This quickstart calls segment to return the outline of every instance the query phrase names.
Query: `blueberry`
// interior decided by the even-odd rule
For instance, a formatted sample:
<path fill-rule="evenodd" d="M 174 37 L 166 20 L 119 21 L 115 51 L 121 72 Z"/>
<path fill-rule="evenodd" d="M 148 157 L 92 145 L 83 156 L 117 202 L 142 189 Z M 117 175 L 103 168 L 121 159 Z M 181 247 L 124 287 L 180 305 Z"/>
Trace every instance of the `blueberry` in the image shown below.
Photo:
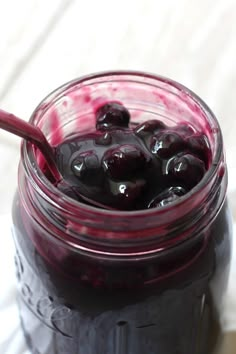
<path fill-rule="evenodd" d="M 195 155 L 196 155 L 205 162 L 205 166 L 208 167 L 210 161 L 211 153 L 211 152 L 208 139 L 207 138 L 204 134 L 200 134 L 198 135 L 194 135 L 188 138 L 187 141 L 188 146 L 190 151 Z"/>
<path fill-rule="evenodd" d="M 194 134 L 195 132 L 195 131 L 191 125 L 187 122 L 182 122 L 178 124 L 175 128 L 175 129 L 180 135 L 184 137 L 188 137 Z"/>
<path fill-rule="evenodd" d="M 113 102 L 105 104 L 96 111 L 96 128 L 99 130 L 107 130 L 120 127 L 121 128 L 128 128 L 130 119 L 130 114 L 128 110 L 121 104 Z"/>
<path fill-rule="evenodd" d="M 72 161 L 71 165 L 71 169 L 74 175 L 75 176 L 86 183 L 90 183 L 93 182 L 96 184 L 98 176 L 100 177 L 101 172 L 101 168 L 98 156 L 93 152 L 89 152 L 83 153 L 79 155 Z"/>
<path fill-rule="evenodd" d="M 128 178 L 133 174 L 143 170 L 152 159 L 144 153 L 140 147 L 133 145 L 129 144 L 125 144 L 113 149 L 107 151 L 103 159 L 103 167 L 106 173 L 112 178 L 116 180 Z"/>
<path fill-rule="evenodd" d="M 186 190 L 183 187 L 179 186 L 175 186 L 164 190 L 164 191 L 159 194 L 153 199 L 151 201 L 148 205 L 148 208 L 160 207 L 169 204 L 185 194 L 186 194 Z"/>
<path fill-rule="evenodd" d="M 149 120 L 137 126 L 134 131 L 136 135 L 141 136 L 139 137 L 144 137 L 150 134 L 150 133 L 154 133 L 154 132 L 166 129 L 166 125 L 162 122 L 159 120 Z"/>
<path fill-rule="evenodd" d="M 82 157 L 78 157 L 74 160 L 73 161 L 71 165 L 71 168 L 75 176 L 80 177 L 78 178 L 83 178 L 85 175 L 86 168 L 84 158 Z"/>
<path fill-rule="evenodd" d="M 99 108 L 96 113 L 98 131 L 93 131 L 88 134 L 71 137 L 62 144 L 55 148 L 55 156 L 58 166 L 66 183 L 59 184 L 58 188 L 74 199 L 93 205 L 92 200 L 95 206 L 100 207 L 106 206 L 120 210 L 134 210 L 148 208 L 160 207 L 168 204 L 185 194 L 202 179 L 209 165 L 211 154 L 208 140 L 204 134 L 196 133 L 188 123 L 182 122 L 171 129 L 159 120 L 150 120 L 128 129 L 130 117 L 128 110 L 120 104 L 112 102 Z"/>
<path fill-rule="evenodd" d="M 169 158 L 185 148 L 185 143 L 183 139 L 182 139 L 180 135 L 174 132 L 167 132 L 162 134 L 160 133 L 153 136 L 151 142 L 150 146 L 151 152 L 159 157 L 164 159 Z"/>
<path fill-rule="evenodd" d="M 76 143 L 71 142 L 67 142 L 62 144 L 55 149 L 55 156 L 57 163 L 57 165 L 59 169 L 63 175 L 64 177 L 65 172 L 67 169 L 67 165 L 70 158 L 73 154 L 74 153 L 80 150 L 80 145 Z"/>
<path fill-rule="evenodd" d="M 103 134 L 98 136 L 95 140 L 95 144 L 105 146 L 111 145 L 112 141 L 112 137 L 110 133 L 106 132 Z"/>
<path fill-rule="evenodd" d="M 57 188 L 62 192 L 71 198 L 79 201 L 83 201 L 83 199 L 81 199 L 79 195 L 76 191 L 77 190 L 73 187 L 74 186 L 69 184 L 62 181 L 57 184 Z"/>
<path fill-rule="evenodd" d="M 185 186 L 189 189 L 193 188 L 194 186 L 198 184 L 203 177 L 206 171 L 204 162 L 197 157 L 193 155 L 189 154 L 184 154 L 186 155 L 178 156 L 173 159 L 173 160 L 170 165 L 170 171 L 175 178 L 180 181 Z"/>
<path fill-rule="evenodd" d="M 110 186 L 110 192 L 113 198 L 114 203 L 117 208 L 124 210 L 131 209 L 136 207 L 137 200 L 140 198 L 145 189 L 146 183 L 147 182 L 143 179 L 138 179 L 134 180 L 118 182 L 110 181 L 109 188 Z"/>

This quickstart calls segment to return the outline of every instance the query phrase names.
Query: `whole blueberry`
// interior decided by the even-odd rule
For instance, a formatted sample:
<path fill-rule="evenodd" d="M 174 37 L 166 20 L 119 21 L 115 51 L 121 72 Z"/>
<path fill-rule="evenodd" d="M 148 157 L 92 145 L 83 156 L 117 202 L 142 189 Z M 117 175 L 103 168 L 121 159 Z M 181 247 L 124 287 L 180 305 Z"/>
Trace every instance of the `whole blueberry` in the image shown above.
<path fill-rule="evenodd" d="M 157 131 L 163 130 L 166 129 L 166 125 L 162 122 L 159 120 L 149 120 L 145 122 L 140 124 L 135 128 L 134 133 L 139 136 L 142 137 L 155 133 Z"/>
<path fill-rule="evenodd" d="M 205 134 L 196 134 L 196 135 L 190 136 L 187 140 L 188 147 L 191 152 L 195 155 L 196 155 L 201 159 L 204 161 L 206 169 L 208 167 L 211 157 L 211 152 L 209 142 Z"/>
<path fill-rule="evenodd" d="M 96 112 L 96 128 L 99 130 L 107 130 L 115 128 L 128 128 L 130 119 L 130 114 L 126 107 L 125 107 L 121 104 L 114 102 L 110 102 L 100 107 Z"/>
<path fill-rule="evenodd" d="M 143 179 L 133 179 L 135 180 L 124 181 L 118 182 L 110 181 L 109 186 L 113 201 L 115 206 L 122 210 L 135 209 L 136 209 L 137 205 L 136 204 L 138 199 L 141 197 L 145 190 L 146 185 L 146 181 Z"/>
<path fill-rule="evenodd" d="M 155 197 L 151 201 L 148 205 L 148 208 L 152 208 L 157 207 L 164 206 L 169 204 L 185 194 L 186 194 L 186 190 L 183 187 L 179 186 L 175 186 L 166 189 Z"/>
<path fill-rule="evenodd" d="M 150 147 L 152 154 L 156 155 L 161 158 L 165 158 L 163 159 L 169 158 L 185 148 L 185 142 L 180 135 L 174 132 L 165 132 L 163 133 L 159 133 L 153 136 L 152 138 Z"/>
<path fill-rule="evenodd" d="M 175 157 L 170 165 L 170 171 L 175 178 L 179 181 L 185 186 L 186 186 L 188 190 L 192 188 L 200 182 L 204 175 L 206 171 L 204 162 L 197 157 L 191 154 L 183 154 L 185 155 Z"/>
<path fill-rule="evenodd" d="M 125 144 L 113 149 L 111 149 L 106 152 L 103 158 L 103 167 L 108 176 L 116 180 L 123 179 L 128 179 L 132 174 L 137 173 L 137 171 L 143 170 L 147 166 L 151 159 L 141 148 L 135 145 L 129 144 Z"/>

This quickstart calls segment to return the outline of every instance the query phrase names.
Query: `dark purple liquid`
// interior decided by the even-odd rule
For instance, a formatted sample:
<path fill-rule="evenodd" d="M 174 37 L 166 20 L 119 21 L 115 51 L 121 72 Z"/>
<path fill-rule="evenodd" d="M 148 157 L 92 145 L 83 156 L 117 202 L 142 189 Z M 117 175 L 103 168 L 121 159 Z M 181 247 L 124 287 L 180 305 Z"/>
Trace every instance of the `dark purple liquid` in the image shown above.
<path fill-rule="evenodd" d="M 219 324 L 218 311 L 227 281 L 230 256 L 230 224 L 226 202 L 215 220 L 206 227 L 203 232 L 183 243 L 145 259 L 135 259 L 128 261 L 119 258 L 103 259 L 96 256 L 90 257 L 69 249 L 47 238 L 47 231 L 43 229 L 29 217 L 20 201 L 16 195 L 13 213 L 17 253 L 16 260 L 20 290 L 19 302 L 22 324 L 28 344 L 33 354 L 213 354 L 219 337 Z M 173 128 L 167 127 L 160 121 L 149 121 L 134 128 L 128 126 L 129 118 L 126 108 L 111 106 L 102 106 L 97 114 L 97 131 L 83 136 L 73 135 L 55 148 L 55 154 L 60 172 L 71 188 L 65 191 L 59 183 L 58 187 L 71 197 L 80 200 L 81 191 L 89 198 L 119 210 L 147 209 L 165 205 L 187 193 L 202 179 L 211 162 L 211 156 L 207 139 L 203 133 L 195 131 L 191 126 L 180 124 Z M 219 195 L 215 201 L 217 206 Z M 176 231 L 181 226 L 176 225 Z M 42 203 L 42 210 L 46 206 Z"/>
<path fill-rule="evenodd" d="M 141 354 L 145 353 L 154 354 L 164 353 L 169 354 L 211 354 L 216 346 L 219 335 L 218 315 L 216 309 L 220 304 L 227 281 L 230 255 L 230 235 L 227 205 L 225 205 L 212 225 L 196 240 L 174 249 L 168 254 L 154 257 L 150 260 L 130 263 L 115 261 L 98 263 L 96 259 L 90 259 L 71 252 L 65 253 L 58 247 L 42 240 L 39 232 L 27 219 L 27 215 L 23 213 L 18 200 L 16 198 L 14 210 L 15 237 L 17 252 L 16 260 L 20 290 L 19 302 L 22 324 L 28 344 L 34 354 L 86 354 Z M 34 246 L 35 242 L 40 245 L 40 249 Z M 23 222 L 28 222 L 27 231 Z M 58 260 L 55 256 L 62 253 Z"/>

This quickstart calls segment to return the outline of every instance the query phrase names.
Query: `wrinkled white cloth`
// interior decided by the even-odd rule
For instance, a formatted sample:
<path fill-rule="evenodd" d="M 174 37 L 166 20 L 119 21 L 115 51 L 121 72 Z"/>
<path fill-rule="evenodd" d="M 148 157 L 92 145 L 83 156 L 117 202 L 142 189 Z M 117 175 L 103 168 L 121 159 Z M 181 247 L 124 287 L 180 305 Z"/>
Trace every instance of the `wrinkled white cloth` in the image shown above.
<path fill-rule="evenodd" d="M 26 347 L 25 342 L 20 325 L 16 300 L 16 283 L 14 263 L 14 246 L 11 233 L 11 217 L 7 215 L 0 216 L 0 222 L 2 239 L 0 249 L 0 354 L 30 354 Z M 222 317 L 222 326 L 225 331 L 232 331 L 236 330 L 236 280 L 236 242 L 234 242 L 233 255 L 230 278 L 223 316 Z M 233 230 L 236 232 L 236 223 Z"/>

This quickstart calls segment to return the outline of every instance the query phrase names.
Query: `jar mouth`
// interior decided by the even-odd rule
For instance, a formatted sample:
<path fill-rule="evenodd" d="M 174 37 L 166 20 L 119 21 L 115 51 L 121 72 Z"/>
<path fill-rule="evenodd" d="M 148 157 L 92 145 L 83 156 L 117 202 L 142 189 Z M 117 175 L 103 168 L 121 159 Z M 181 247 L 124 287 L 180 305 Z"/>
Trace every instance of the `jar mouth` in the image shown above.
<path fill-rule="evenodd" d="M 101 209 L 77 201 L 67 196 L 52 184 L 44 174 L 40 168 L 37 162 L 32 143 L 28 142 L 24 140 L 22 146 L 22 155 L 24 160 L 26 172 L 33 180 L 38 192 L 48 200 L 49 196 L 51 201 L 54 205 L 58 205 L 58 200 L 60 200 L 60 209 L 70 210 L 74 212 L 82 211 L 88 214 L 96 215 L 97 218 L 111 217 L 122 220 L 125 217 L 133 216 L 138 217 L 159 215 L 160 216 L 167 212 L 180 207 L 203 191 L 208 184 L 219 169 L 222 160 L 223 148 L 223 142 L 221 130 L 218 122 L 214 114 L 204 101 L 200 97 L 183 85 L 171 79 L 161 76 L 152 74 L 147 72 L 137 71 L 123 71 L 108 71 L 87 75 L 77 79 L 67 82 L 47 95 L 36 108 L 32 114 L 29 120 L 31 124 L 35 124 L 35 119 L 39 111 L 43 113 L 43 109 L 48 110 L 46 102 L 50 102 L 54 98 L 61 95 L 65 89 L 71 88 L 75 85 L 85 83 L 90 80 L 95 79 L 107 79 L 113 76 L 126 76 L 134 80 L 143 78 L 164 83 L 180 92 L 182 92 L 196 104 L 203 114 L 211 121 L 212 131 L 214 134 L 217 147 L 215 154 L 213 155 L 211 165 L 200 182 L 186 194 L 167 205 L 150 209 L 133 210 L 129 211 Z"/>

